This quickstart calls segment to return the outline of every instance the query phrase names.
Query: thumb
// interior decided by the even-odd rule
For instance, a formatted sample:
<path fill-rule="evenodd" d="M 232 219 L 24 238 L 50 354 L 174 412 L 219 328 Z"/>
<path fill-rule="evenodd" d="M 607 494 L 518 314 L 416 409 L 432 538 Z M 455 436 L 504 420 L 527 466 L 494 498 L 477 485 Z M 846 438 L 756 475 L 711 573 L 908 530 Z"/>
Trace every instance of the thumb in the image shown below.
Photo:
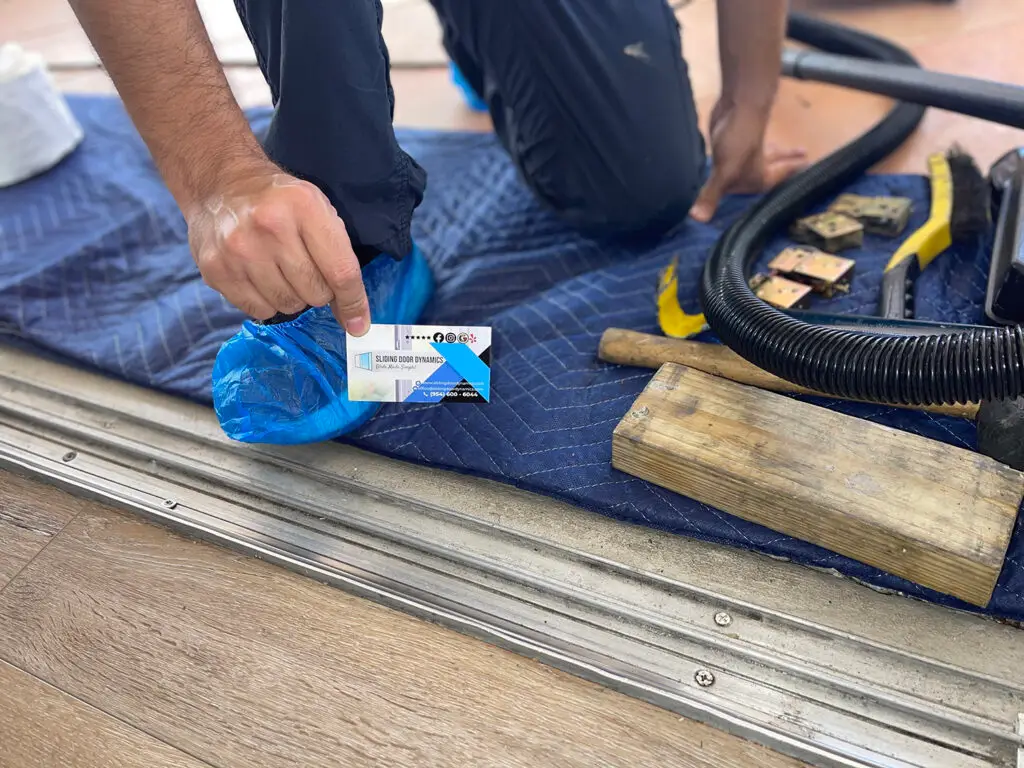
<path fill-rule="evenodd" d="M 713 170 L 710 177 L 702 189 L 690 212 L 691 217 L 697 221 L 707 223 L 713 218 L 724 192 L 725 183 L 721 174 Z"/>

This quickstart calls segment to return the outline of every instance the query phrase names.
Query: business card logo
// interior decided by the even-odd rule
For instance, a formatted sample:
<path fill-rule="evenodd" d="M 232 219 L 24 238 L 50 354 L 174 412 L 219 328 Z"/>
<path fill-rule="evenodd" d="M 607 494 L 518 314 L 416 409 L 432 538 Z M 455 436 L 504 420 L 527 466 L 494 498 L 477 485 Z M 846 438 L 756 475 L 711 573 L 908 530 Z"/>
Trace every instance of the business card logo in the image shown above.
<path fill-rule="evenodd" d="M 482 327 L 471 328 L 455 326 L 392 326 L 377 323 L 362 337 L 345 336 L 348 352 L 349 397 L 354 401 L 425 403 L 484 403 L 490 400 L 490 328 Z"/>

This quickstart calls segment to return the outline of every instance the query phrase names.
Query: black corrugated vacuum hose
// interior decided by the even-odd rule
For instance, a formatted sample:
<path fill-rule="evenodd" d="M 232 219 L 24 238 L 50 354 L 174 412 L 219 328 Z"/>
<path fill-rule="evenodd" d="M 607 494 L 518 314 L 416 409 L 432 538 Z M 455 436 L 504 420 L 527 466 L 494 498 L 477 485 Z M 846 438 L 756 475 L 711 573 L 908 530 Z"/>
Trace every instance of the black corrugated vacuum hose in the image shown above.
<path fill-rule="evenodd" d="M 710 327 L 723 342 L 752 363 L 797 384 L 848 399 L 918 405 L 964 403 L 1024 396 L 1024 332 L 1021 327 L 973 328 L 923 336 L 889 335 L 810 324 L 782 313 L 756 297 L 748 286 L 747 276 L 769 237 L 816 202 L 835 194 L 897 148 L 913 133 L 924 114 L 924 107 L 900 103 L 872 129 L 766 195 L 722 235 L 705 267 L 701 288 L 702 303 Z M 801 15 L 791 16 L 788 33 L 791 38 L 823 51 L 879 61 L 918 66 L 911 55 L 896 45 L 864 33 Z"/>

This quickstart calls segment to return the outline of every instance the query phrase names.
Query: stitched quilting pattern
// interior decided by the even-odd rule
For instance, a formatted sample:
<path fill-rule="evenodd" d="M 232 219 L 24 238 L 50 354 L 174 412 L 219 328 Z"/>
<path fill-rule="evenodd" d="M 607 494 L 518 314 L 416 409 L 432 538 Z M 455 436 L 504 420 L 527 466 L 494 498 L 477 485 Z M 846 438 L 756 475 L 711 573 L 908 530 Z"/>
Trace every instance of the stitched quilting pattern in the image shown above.
<path fill-rule="evenodd" d="M 656 333 L 654 298 L 658 271 L 673 257 L 679 257 L 680 300 L 695 312 L 701 266 L 717 236 L 750 202 L 740 196 L 727 201 L 713 225 L 687 224 L 676 236 L 652 249 L 635 250 L 578 237 L 532 199 L 493 136 L 403 131 L 400 142 L 429 171 L 428 193 L 413 222 L 415 239 L 430 262 L 439 285 L 423 322 L 492 325 L 492 402 L 486 405 L 387 405 L 349 441 L 374 451 L 439 467 L 488 477 L 553 496 L 616 518 L 685 535 L 743 547 L 837 571 L 870 584 L 961 607 L 966 606 L 852 560 L 749 523 L 611 469 L 611 431 L 650 378 L 650 371 L 604 364 L 595 359 L 599 335 L 610 325 Z M 54 170 L 0 194 L 0 329 L 6 341 L 58 359 L 201 402 L 209 402 L 210 372 L 219 345 L 234 333 L 241 319 L 236 311 L 202 283 L 187 249 L 183 222 L 118 101 L 90 96 L 70 101 L 88 136 L 79 151 Z M 919 317 L 958 322 L 980 322 L 988 262 L 981 242 L 941 255 L 917 284 Z M 887 408 L 821 400 L 830 407 L 962 447 L 974 447 L 974 427 L 965 421 Z M 896 241 L 870 236 L 859 251 L 852 293 L 828 303 L 829 310 L 873 314 L 882 269 Z M 1024 556 L 1019 526 L 989 612 L 1024 621 Z M 911 228 L 926 219 L 928 183 L 922 176 L 866 177 L 849 190 L 864 194 L 901 194 L 916 200 Z M 268 112 L 251 112 L 254 125 L 266 125 Z M 785 244 L 779 239 L 766 250 L 766 261 Z"/>

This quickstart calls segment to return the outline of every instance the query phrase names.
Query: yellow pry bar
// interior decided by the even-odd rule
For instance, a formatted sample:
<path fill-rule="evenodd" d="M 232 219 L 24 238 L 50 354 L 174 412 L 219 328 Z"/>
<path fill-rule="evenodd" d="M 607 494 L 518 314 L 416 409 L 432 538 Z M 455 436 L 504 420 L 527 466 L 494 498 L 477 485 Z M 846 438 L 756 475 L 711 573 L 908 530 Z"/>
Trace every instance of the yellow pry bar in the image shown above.
<path fill-rule="evenodd" d="M 885 269 L 886 273 L 907 258 L 916 257 L 921 271 L 925 268 L 940 254 L 952 245 L 951 222 L 953 203 L 953 190 L 952 175 L 949 163 L 945 155 L 941 153 L 936 153 L 929 156 L 928 160 L 931 189 L 931 207 L 929 217 L 925 224 L 909 236 L 891 258 Z"/>
<path fill-rule="evenodd" d="M 689 338 L 702 332 L 708 328 L 705 317 L 702 313 L 693 315 L 685 313 L 678 302 L 678 286 L 677 267 L 678 257 L 675 257 L 660 273 L 657 301 L 659 325 L 664 335 L 675 338 Z"/>

